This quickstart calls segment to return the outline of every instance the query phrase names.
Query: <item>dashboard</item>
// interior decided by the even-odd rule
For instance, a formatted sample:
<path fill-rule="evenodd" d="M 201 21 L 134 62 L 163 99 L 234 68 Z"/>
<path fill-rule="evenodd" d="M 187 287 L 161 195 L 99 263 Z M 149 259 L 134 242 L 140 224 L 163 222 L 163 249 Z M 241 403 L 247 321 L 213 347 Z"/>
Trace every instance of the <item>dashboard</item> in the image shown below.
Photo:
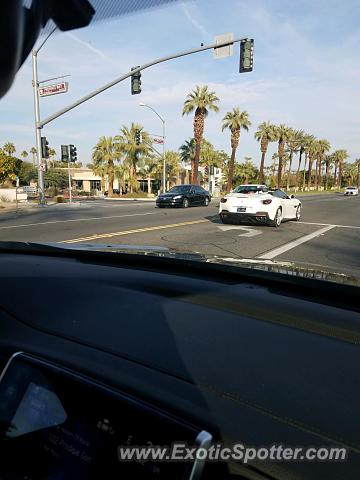
<path fill-rule="evenodd" d="M 292 279 L 226 267 L 142 256 L 68 251 L 64 253 L 0 253 L 0 368 L 3 372 L 0 383 L 0 479 L 120 478 L 243 479 L 357 479 L 360 466 L 358 403 L 360 388 L 359 356 L 360 326 L 357 289 L 321 282 Z M 246 445 L 261 446 L 279 443 L 288 445 L 345 446 L 350 454 L 346 462 L 250 462 L 247 466 L 237 462 L 119 462 L 119 445 L 169 445 L 178 441 L 191 445 L 209 445 L 210 441 L 226 444 L 241 442 Z"/>

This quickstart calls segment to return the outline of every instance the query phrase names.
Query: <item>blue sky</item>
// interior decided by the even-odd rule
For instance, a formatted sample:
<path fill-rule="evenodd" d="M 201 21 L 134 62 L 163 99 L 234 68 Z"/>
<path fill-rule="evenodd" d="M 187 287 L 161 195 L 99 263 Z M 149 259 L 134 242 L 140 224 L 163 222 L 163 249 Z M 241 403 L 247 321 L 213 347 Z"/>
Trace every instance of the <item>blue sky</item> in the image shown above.
<path fill-rule="evenodd" d="M 192 117 L 181 117 L 182 105 L 187 93 L 196 85 L 207 84 L 220 98 L 220 113 L 208 115 L 204 136 L 218 148 L 230 152 L 230 134 L 221 132 L 221 119 L 234 105 L 248 111 L 252 124 L 251 131 L 242 133 L 237 159 L 241 162 L 246 155 L 252 157 L 255 163 L 259 163 L 259 145 L 254 139 L 254 133 L 260 121 L 269 120 L 274 123 L 284 123 L 330 141 L 333 149 L 346 148 L 350 154 L 350 160 L 360 157 L 359 138 L 360 78 L 359 31 L 360 6 L 359 0 L 348 0 L 339 4 L 337 0 L 299 0 L 295 2 L 272 0 L 198 0 L 172 4 L 162 8 L 98 23 L 85 29 L 53 35 L 39 54 L 39 79 L 69 74 L 69 93 L 41 99 L 41 114 L 43 118 L 125 72 L 131 67 L 171 53 L 197 47 L 201 42 L 211 43 L 217 34 L 232 32 L 237 36 L 255 38 L 254 72 L 239 75 L 239 47 L 235 45 L 233 58 L 213 59 L 212 52 L 204 52 L 153 67 L 142 74 L 142 95 L 130 96 L 130 80 L 111 89 L 44 127 L 43 133 L 59 154 L 61 144 L 74 143 L 77 147 L 79 160 L 85 164 L 91 162 L 91 151 L 99 136 L 117 134 L 121 125 L 139 121 L 150 133 L 161 133 L 161 125 L 158 118 L 149 110 L 138 106 L 139 102 L 148 103 L 166 119 L 168 148 L 177 149 L 182 142 L 192 136 Z M 14 141 L 18 154 L 34 145 L 33 104 L 31 81 L 31 62 L 29 58 L 20 71 L 12 88 L 0 103 L 0 145 L 7 141 Z M 276 148 L 274 143 L 269 149 L 268 162 Z"/>

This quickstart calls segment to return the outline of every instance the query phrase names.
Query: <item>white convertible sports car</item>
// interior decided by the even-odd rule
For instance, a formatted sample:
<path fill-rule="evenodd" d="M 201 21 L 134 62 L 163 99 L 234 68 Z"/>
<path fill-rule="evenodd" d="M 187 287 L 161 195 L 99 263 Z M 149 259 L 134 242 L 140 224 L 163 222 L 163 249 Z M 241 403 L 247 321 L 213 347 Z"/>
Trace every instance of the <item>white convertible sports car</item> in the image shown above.
<path fill-rule="evenodd" d="M 359 190 L 358 187 L 357 187 L 347 186 L 344 191 L 344 195 L 348 196 L 351 195 L 357 195 L 359 194 Z"/>
<path fill-rule="evenodd" d="M 223 223 L 246 223 L 267 224 L 276 227 L 280 227 L 282 220 L 294 220 L 299 221 L 301 214 L 301 202 L 292 195 L 288 196 L 286 193 L 279 189 L 270 190 L 264 185 L 251 184 L 249 185 L 241 185 L 237 187 L 230 193 L 221 199 L 219 209 L 219 214 Z"/>

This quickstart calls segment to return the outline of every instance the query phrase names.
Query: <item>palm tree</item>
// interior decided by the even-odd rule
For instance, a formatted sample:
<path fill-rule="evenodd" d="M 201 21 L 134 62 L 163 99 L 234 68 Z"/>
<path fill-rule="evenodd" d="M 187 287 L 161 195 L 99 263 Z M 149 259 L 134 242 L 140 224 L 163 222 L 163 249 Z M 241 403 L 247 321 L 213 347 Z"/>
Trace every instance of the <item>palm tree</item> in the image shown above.
<path fill-rule="evenodd" d="M 301 147 L 301 143 L 304 135 L 304 131 L 303 130 L 299 130 L 289 129 L 289 137 L 287 143 L 288 148 L 289 152 L 289 168 L 287 174 L 287 189 L 288 191 L 289 187 L 291 171 L 293 155 L 294 153 L 298 152 Z M 300 165 L 301 160 L 300 158 L 299 165 Z"/>
<path fill-rule="evenodd" d="M 191 166 L 191 175 L 194 170 L 195 147 L 195 140 L 196 139 L 192 138 L 191 139 L 186 141 L 179 147 L 180 157 L 182 162 L 186 165 L 186 164 L 190 164 Z M 190 184 L 192 179 L 190 177 Z"/>
<path fill-rule="evenodd" d="M 132 123 L 129 129 L 124 124 L 120 130 L 120 135 L 115 136 L 115 140 L 117 144 L 117 149 L 119 156 L 124 155 L 124 163 L 128 164 L 130 168 L 130 172 L 132 179 L 130 183 L 130 192 L 136 191 L 138 187 L 138 184 L 136 180 L 138 164 L 142 158 L 148 156 L 151 150 L 150 136 L 143 128 L 140 124 Z M 136 132 L 141 131 L 141 141 L 138 145 L 136 138 Z"/>
<path fill-rule="evenodd" d="M 278 168 L 277 187 L 281 189 L 282 183 L 282 178 L 283 164 L 285 151 L 285 147 L 290 135 L 290 130 L 285 124 L 280 124 L 279 126 L 275 126 L 274 131 L 274 135 L 277 142 L 278 140 L 278 151 L 279 161 Z"/>
<path fill-rule="evenodd" d="M 4 150 L 6 154 L 10 156 L 14 154 L 16 151 L 15 145 L 11 142 L 6 142 L 3 147 L 3 152 Z"/>
<path fill-rule="evenodd" d="M 22 150 L 21 156 L 24 160 L 25 162 L 25 160 L 28 156 L 28 152 L 24 150 L 23 152 Z"/>
<path fill-rule="evenodd" d="M 120 160 L 120 155 L 119 151 L 118 146 L 113 137 L 108 137 L 102 136 L 97 143 L 93 149 L 92 160 L 93 158 L 93 171 L 102 177 L 102 184 L 104 184 L 104 177 L 107 176 L 108 178 L 108 190 L 109 196 L 113 195 L 114 167 L 114 162 Z"/>
<path fill-rule="evenodd" d="M 240 107 L 234 107 L 232 111 L 226 113 L 222 121 L 222 131 L 228 128 L 231 132 L 231 147 L 232 151 L 228 171 L 228 179 L 227 183 L 226 192 L 231 192 L 233 182 L 235 161 L 236 151 L 238 147 L 240 139 L 240 135 L 241 129 L 247 131 L 251 125 L 248 115 L 248 111 L 240 111 Z"/>
<path fill-rule="evenodd" d="M 357 185 L 360 189 L 360 158 L 359 158 L 355 160 L 355 164 L 357 168 Z"/>
<path fill-rule="evenodd" d="M 309 189 L 311 187 L 312 177 L 313 160 L 317 157 L 318 153 L 318 141 L 314 138 L 309 142 L 308 147 L 308 187 Z"/>
<path fill-rule="evenodd" d="M 339 149 L 341 150 L 336 150 L 334 153 L 335 164 L 334 183 L 334 185 L 339 186 L 341 189 L 342 179 L 342 174 L 344 161 L 348 158 L 348 154 L 346 150 L 344 149 Z M 338 175 L 336 178 L 336 170 L 338 170 Z"/>
<path fill-rule="evenodd" d="M 35 157 L 37 153 L 37 149 L 34 147 L 33 146 L 30 150 L 30 152 L 32 155 L 33 166 L 35 166 Z"/>
<path fill-rule="evenodd" d="M 208 114 L 209 110 L 216 112 L 220 111 L 217 105 L 219 99 L 215 93 L 208 90 L 208 86 L 196 86 L 196 89 L 188 94 L 183 107 L 182 115 L 189 114 L 195 111 L 193 124 L 195 144 L 195 151 L 192 175 L 192 183 L 198 184 L 198 170 L 200 157 L 201 143 L 203 135 L 205 122 L 205 118 Z"/>
<path fill-rule="evenodd" d="M 320 175 L 321 164 L 324 159 L 325 155 L 330 149 L 331 147 L 329 142 L 325 139 L 322 139 L 317 141 L 317 153 L 316 157 L 315 178 L 315 188 L 318 188 L 319 179 Z"/>
<path fill-rule="evenodd" d="M 274 129 L 275 129 L 274 125 L 270 124 L 270 122 L 263 122 L 258 126 L 258 130 L 254 134 L 255 139 L 260 142 L 261 155 L 261 159 L 259 173 L 259 178 L 258 180 L 261 185 L 264 181 L 264 172 L 265 158 L 268 147 L 268 143 L 275 140 L 275 133 Z"/>
<path fill-rule="evenodd" d="M 325 155 L 324 161 L 323 161 L 325 165 L 325 190 L 328 190 L 329 176 L 331 168 L 334 163 L 334 159 L 333 155 Z"/>

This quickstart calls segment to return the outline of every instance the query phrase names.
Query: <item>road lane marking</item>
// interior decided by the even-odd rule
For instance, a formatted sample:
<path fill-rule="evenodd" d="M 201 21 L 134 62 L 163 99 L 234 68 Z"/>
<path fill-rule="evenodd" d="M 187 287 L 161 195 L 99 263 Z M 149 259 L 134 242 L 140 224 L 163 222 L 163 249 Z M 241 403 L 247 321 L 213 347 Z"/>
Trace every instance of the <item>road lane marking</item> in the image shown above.
<path fill-rule="evenodd" d="M 38 226 L 50 224 L 65 223 L 96 220 L 101 220 L 117 218 L 131 217 L 136 216 L 153 215 L 158 212 L 146 212 L 148 213 L 143 213 L 129 214 L 113 216 L 84 218 L 77 219 L 63 220 L 51 221 L 34 223 L 17 225 L 9 226 L 4 226 L 0 227 L 0 229 L 5 229 L 20 228 L 34 226 Z"/>
<path fill-rule="evenodd" d="M 191 221 L 174 224 L 163 225 L 157 226 L 147 227 L 130 230 L 103 234 L 96 234 L 86 237 L 76 238 L 58 242 L 59 243 L 77 243 L 85 241 L 90 241 L 98 239 L 106 238 L 110 238 L 114 237 L 146 232 L 158 230 L 178 227 L 209 222 L 206 218 L 201 220 Z"/>
<path fill-rule="evenodd" d="M 337 224 L 320 223 L 310 222 L 304 222 L 300 221 L 296 223 L 308 225 L 328 226 L 332 226 L 340 228 L 345 228 L 360 229 L 360 226 L 339 225 Z"/>
<path fill-rule="evenodd" d="M 294 248 L 310 240 L 319 236 L 332 229 L 336 227 L 335 225 L 329 225 L 310 234 L 306 235 L 272 250 L 264 254 L 256 257 L 259 259 L 272 259 L 284 253 L 289 250 Z"/>
<path fill-rule="evenodd" d="M 239 235 L 237 236 L 242 237 L 251 237 L 256 236 L 263 233 L 262 231 L 254 229 L 250 227 L 236 226 L 238 225 L 228 226 L 221 226 L 222 225 L 218 226 L 218 228 L 223 231 L 234 230 L 242 230 L 246 232 Z"/>

